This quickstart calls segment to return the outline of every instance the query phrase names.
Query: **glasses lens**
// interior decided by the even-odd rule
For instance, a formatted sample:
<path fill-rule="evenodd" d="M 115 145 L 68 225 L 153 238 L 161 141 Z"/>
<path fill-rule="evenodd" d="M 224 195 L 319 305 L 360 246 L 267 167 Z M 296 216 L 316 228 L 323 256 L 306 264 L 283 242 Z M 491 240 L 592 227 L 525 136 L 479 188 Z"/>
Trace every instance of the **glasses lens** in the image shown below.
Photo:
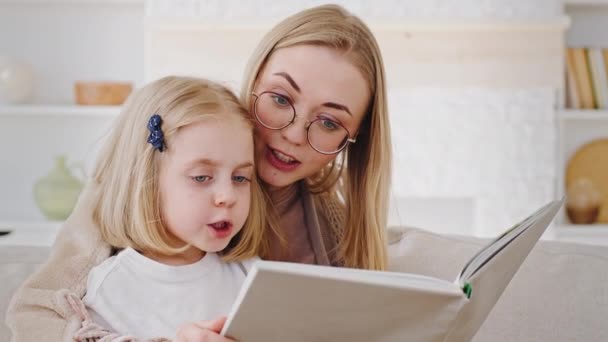
<path fill-rule="evenodd" d="M 273 129 L 280 129 L 285 127 L 290 124 L 294 117 L 295 113 L 295 109 L 287 98 L 279 94 L 268 92 L 260 94 L 256 101 L 255 110 L 256 119 L 265 127 Z"/>
<path fill-rule="evenodd" d="M 348 130 L 336 122 L 328 119 L 317 119 L 311 123 L 308 132 L 308 136 L 309 142 L 313 148 L 322 153 L 334 153 L 342 149 L 346 145 L 348 137 Z"/>

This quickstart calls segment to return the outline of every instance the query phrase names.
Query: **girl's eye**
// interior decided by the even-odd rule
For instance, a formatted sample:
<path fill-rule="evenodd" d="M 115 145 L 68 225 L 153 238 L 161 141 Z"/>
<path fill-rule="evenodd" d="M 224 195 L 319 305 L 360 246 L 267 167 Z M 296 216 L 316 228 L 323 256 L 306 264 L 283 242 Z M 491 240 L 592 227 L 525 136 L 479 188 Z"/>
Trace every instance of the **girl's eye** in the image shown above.
<path fill-rule="evenodd" d="M 207 181 L 212 177 L 208 176 L 195 176 L 191 178 L 196 182 L 202 183 Z"/>
<path fill-rule="evenodd" d="M 285 106 L 290 105 L 290 101 L 285 97 L 277 94 L 273 94 L 272 97 L 275 103 L 281 106 Z"/>
<path fill-rule="evenodd" d="M 238 183 L 245 183 L 250 181 L 250 179 L 244 176 L 233 176 L 233 181 L 237 182 Z"/>

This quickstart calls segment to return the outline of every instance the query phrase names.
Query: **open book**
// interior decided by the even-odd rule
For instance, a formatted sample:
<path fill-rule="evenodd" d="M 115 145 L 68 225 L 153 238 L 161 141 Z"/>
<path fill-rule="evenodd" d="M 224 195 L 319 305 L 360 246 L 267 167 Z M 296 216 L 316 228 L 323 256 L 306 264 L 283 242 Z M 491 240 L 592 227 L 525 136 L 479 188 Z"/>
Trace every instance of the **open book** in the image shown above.
<path fill-rule="evenodd" d="M 469 341 L 478 330 L 516 272 L 563 204 L 563 200 L 547 204 L 485 246 L 467 262 L 454 282 L 414 274 L 366 270 L 266 261 L 257 261 L 250 271 L 221 334 L 244 342 L 273 341 L 341 341 L 360 342 L 377 341 L 385 342 L 417 341 L 421 342 L 442 341 Z"/>

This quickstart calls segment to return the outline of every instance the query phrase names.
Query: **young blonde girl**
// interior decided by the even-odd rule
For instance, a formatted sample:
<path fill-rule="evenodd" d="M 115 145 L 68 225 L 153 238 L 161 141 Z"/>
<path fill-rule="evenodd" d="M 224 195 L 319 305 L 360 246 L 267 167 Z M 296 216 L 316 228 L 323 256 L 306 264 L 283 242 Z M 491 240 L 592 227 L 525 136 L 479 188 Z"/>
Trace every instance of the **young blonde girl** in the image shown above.
<path fill-rule="evenodd" d="M 129 98 L 102 151 L 94 172 L 98 190 L 93 197 L 93 220 L 101 229 L 102 238 L 120 252 L 91 270 L 88 277 L 86 294 L 82 301 L 86 306 L 86 310 L 75 295 L 67 297 L 85 323 L 75 339 L 113 337 L 128 334 L 141 338 L 174 337 L 179 327 L 186 322 L 211 319 L 228 313 L 253 258 L 262 251 L 264 221 L 261 209 L 263 201 L 254 171 L 252 122 L 249 115 L 233 94 L 221 86 L 196 78 L 166 77 L 141 88 Z M 140 315 L 151 312 L 156 314 L 142 319 Z"/>

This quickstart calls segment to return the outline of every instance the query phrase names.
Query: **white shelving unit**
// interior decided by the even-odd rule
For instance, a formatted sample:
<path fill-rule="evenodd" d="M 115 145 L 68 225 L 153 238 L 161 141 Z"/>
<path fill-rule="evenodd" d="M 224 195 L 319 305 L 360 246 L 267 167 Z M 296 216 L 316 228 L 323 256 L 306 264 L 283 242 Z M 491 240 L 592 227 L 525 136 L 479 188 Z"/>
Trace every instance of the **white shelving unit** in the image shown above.
<path fill-rule="evenodd" d="M 138 88 L 143 82 L 145 0 L 0 0 L 0 41 L 4 42 L 0 55 L 23 62 L 31 67 L 33 78 L 33 95 L 26 100 L 27 104 L 11 105 L 0 104 L 0 146 L 4 147 L 0 166 L 0 231 L 6 228 L 7 221 L 16 231 L 0 237 L 0 243 L 36 241 L 48 245 L 57 223 L 46 221 L 36 204 L 32 193 L 34 184 L 52 170 L 57 156 L 65 156 L 73 174 L 83 180 L 90 175 L 101 143 L 121 110 L 121 106 L 82 106 L 74 104 L 74 84 L 78 81 L 128 81 Z M 35 238 L 36 233 L 40 233 L 41 241 Z"/>
<path fill-rule="evenodd" d="M 565 194 L 565 168 L 570 157 L 583 145 L 599 138 L 608 138 L 608 109 L 584 110 L 561 108 L 556 112 L 558 134 L 557 157 L 557 178 L 556 191 L 559 198 Z M 571 20 L 570 27 L 566 33 L 565 42 L 567 47 L 601 47 L 608 48 L 608 0 L 564 0 L 564 10 Z M 595 244 L 608 245 L 608 225 L 602 224 L 582 225 L 570 224 L 564 210 L 553 228 L 553 235 L 555 239 L 560 240 Z M 565 98 L 565 90 L 562 90 L 563 98 Z"/>

